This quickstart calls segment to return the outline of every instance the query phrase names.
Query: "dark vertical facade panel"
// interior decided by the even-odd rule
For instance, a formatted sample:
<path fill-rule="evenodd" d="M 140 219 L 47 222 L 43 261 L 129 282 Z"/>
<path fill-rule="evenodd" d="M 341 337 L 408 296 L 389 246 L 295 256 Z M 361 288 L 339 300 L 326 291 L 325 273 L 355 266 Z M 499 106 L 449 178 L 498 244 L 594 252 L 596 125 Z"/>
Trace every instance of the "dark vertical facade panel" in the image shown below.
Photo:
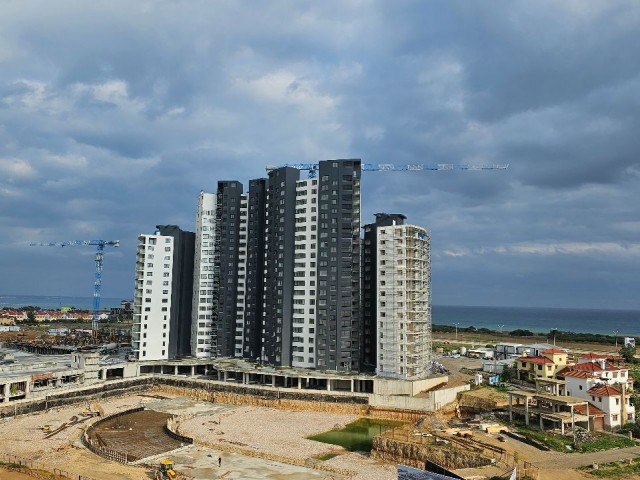
<path fill-rule="evenodd" d="M 214 251 L 214 274 L 217 278 L 214 282 L 214 290 L 212 324 L 213 333 L 216 339 L 218 356 L 233 357 L 235 353 L 235 331 L 237 308 L 237 288 L 238 280 L 237 276 L 239 249 L 240 206 L 243 187 L 241 183 L 236 181 L 218 181 L 216 213 L 216 235 Z"/>
<path fill-rule="evenodd" d="M 362 313 L 361 358 L 361 372 L 375 372 L 377 363 L 377 293 L 378 279 L 377 256 L 377 232 L 380 227 L 404 224 L 405 216 L 401 214 L 376 213 L 374 223 L 365 225 L 364 230 L 363 262 L 362 275 Z"/>
<path fill-rule="evenodd" d="M 359 371 L 360 353 L 361 311 L 360 302 L 361 247 L 360 240 L 360 191 L 361 161 L 358 159 L 321 161 L 319 165 L 317 280 L 316 304 L 317 308 L 317 326 L 316 343 L 318 368 L 339 371 Z"/>
<path fill-rule="evenodd" d="M 195 233 L 181 230 L 177 225 L 158 225 L 157 229 L 161 235 L 174 237 L 174 249 L 172 263 L 171 304 L 169 328 L 170 332 L 168 340 L 168 358 L 173 359 L 179 357 L 189 356 L 191 352 L 190 346 L 191 330 L 192 298 L 194 270 Z M 157 251 L 156 256 L 164 255 L 164 251 Z"/>
<path fill-rule="evenodd" d="M 264 297 L 262 358 L 265 362 L 276 365 L 291 366 L 291 360 L 294 259 L 296 182 L 299 178 L 299 170 L 288 167 L 284 167 L 269 172 L 266 226 Z"/>
<path fill-rule="evenodd" d="M 247 257 L 246 266 L 244 328 L 244 344 L 243 357 L 250 359 L 260 359 L 261 349 L 263 321 L 264 262 L 265 250 L 265 207 L 267 183 L 266 179 L 250 180 L 247 207 Z"/>

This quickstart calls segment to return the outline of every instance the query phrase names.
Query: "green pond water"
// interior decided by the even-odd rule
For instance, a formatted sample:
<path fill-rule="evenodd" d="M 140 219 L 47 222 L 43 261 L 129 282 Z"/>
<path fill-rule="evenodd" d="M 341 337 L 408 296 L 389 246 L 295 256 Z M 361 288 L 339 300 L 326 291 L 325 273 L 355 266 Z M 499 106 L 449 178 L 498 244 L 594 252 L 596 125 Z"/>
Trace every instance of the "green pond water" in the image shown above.
<path fill-rule="evenodd" d="M 337 445 L 341 446 L 350 451 L 360 451 L 371 452 L 373 437 L 380 434 L 386 430 L 403 424 L 405 422 L 365 418 L 361 418 L 348 424 L 344 428 L 337 430 L 333 430 L 307 437 L 309 439 L 325 443 Z"/>

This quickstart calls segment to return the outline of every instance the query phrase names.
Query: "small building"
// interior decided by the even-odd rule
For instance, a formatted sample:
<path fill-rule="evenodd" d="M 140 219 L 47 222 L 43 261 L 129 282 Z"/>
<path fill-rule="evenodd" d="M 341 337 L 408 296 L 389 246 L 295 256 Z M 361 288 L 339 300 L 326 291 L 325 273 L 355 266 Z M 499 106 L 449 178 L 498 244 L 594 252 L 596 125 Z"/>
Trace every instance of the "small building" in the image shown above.
<path fill-rule="evenodd" d="M 558 371 L 566 367 L 568 363 L 568 353 L 564 350 L 553 348 L 542 351 L 540 356 L 522 356 L 517 359 L 518 378 L 524 380 L 533 381 L 537 378 L 553 378 Z"/>
<path fill-rule="evenodd" d="M 532 357 L 541 356 L 543 351 L 551 349 L 557 349 L 567 353 L 567 350 L 547 343 L 537 343 L 535 344 L 522 345 L 518 350 L 518 352 L 521 356 L 525 354 Z"/>
<path fill-rule="evenodd" d="M 494 358 L 494 350 L 491 348 L 471 348 L 466 351 L 466 356 L 470 358 L 474 358 L 489 359 Z"/>
<path fill-rule="evenodd" d="M 503 374 L 507 370 L 512 367 L 516 360 L 511 358 L 506 359 L 489 361 L 483 363 L 482 371 L 486 373 Z"/>
<path fill-rule="evenodd" d="M 495 349 L 495 358 L 499 360 L 508 358 L 519 353 L 517 349 L 523 345 L 519 343 L 497 343 Z"/>

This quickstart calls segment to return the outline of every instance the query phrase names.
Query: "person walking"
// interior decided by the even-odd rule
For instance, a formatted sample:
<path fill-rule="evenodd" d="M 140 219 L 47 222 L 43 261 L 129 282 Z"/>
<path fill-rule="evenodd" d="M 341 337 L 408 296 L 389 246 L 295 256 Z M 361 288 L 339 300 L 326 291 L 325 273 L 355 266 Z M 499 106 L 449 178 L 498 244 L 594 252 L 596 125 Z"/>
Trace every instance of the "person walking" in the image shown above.
<path fill-rule="evenodd" d="M 220 456 L 218 459 L 219 468 L 220 466 L 221 468 L 221 461 L 222 461 Z"/>

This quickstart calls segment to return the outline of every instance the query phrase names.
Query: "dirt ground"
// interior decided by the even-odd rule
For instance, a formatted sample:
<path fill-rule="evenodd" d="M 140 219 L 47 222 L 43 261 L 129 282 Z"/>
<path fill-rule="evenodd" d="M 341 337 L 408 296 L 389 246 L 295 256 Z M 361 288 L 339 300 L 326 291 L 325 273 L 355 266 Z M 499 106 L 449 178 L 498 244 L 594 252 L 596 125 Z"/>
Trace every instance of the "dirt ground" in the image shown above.
<path fill-rule="evenodd" d="M 154 465 L 166 456 L 175 461 L 177 470 L 187 474 L 195 480 L 208 480 L 214 478 L 231 478 L 277 480 L 339 480 L 346 478 L 339 474 L 261 458 L 260 453 L 265 452 L 304 461 L 317 455 L 333 453 L 338 455 L 325 462 L 328 466 L 355 472 L 354 480 L 388 480 L 396 478 L 396 466 L 378 462 L 365 455 L 348 452 L 339 447 L 306 440 L 305 436 L 331 429 L 336 425 L 343 425 L 356 417 L 351 415 L 329 414 L 313 412 L 301 413 L 254 407 L 241 407 L 203 402 L 168 395 L 164 400 L 136 395 L 100 402 L 107 415 L 143 404 L 150 409 L 180 416 L 179 431 L 185 434 L 198 433 L 214 445 L 186 446 L 148 461 Z M 0 442 L 2 453 L 63 470 L 74 476 L 84 475 L 96 480 L 119 479 L 127 480 L 150 479 L 151 469 L 110 462 L 86 450 L 78 440 L 83 431 L 95 418 L 62 430 L 48 440 L 42 426 L 49 425 L 51 431 L 82 412 L 82 404 L 0 421 Z M 252 455 L 234 451 L 239 446 Z M 217 458 L 221 458 L 222 467 L 218 468 Z M 10 473 L 7 478 L 20 478 Z"/>
<path fill-rule="evenodd" d="M 21 473 L 0 468 L 0 480 L 34 480 L 34 477 Z"/>

